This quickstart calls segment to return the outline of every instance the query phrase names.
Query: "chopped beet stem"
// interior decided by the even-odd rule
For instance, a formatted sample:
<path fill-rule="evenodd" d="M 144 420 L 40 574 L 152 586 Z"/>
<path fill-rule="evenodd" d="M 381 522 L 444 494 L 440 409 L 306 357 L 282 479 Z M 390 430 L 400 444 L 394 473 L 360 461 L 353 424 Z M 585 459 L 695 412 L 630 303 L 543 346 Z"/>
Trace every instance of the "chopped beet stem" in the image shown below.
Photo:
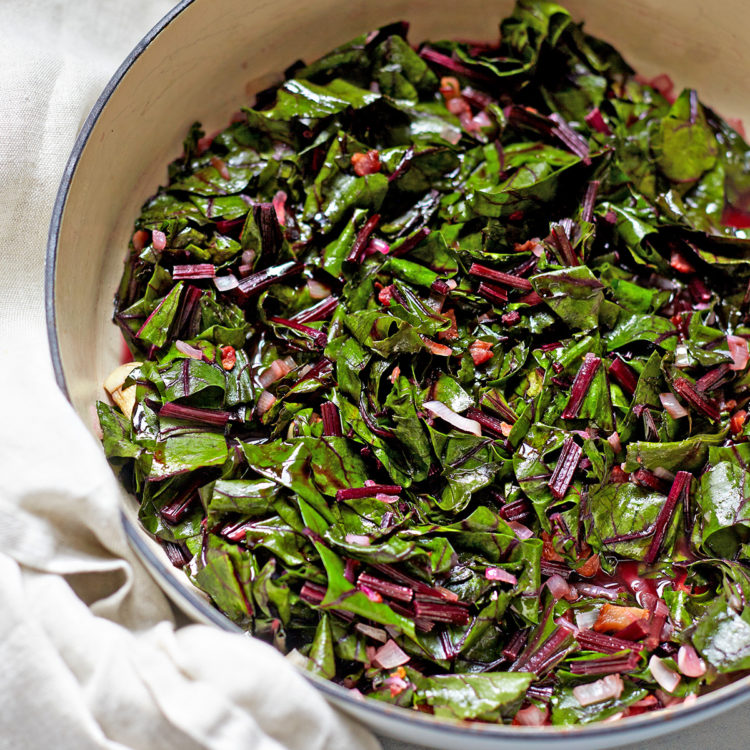
<path fill-rule="evenodd" d="M 511 661 L 515 661 L 525 646 L 528 638 L 528 630 L 517 630 L 513 635 L 508 643 L 502 652 L 503 657 Z"/>
<path fill-rule="evenodd" d="M 616 657 L 604 657 L 582 660 L 577 660 L 570 663 L 569 668 L 573 674 L 586 675 L 603 675 L 630 672 L 636 668 L 640 660 L 640 654 L 631 651 L 629 654 Z"/>
<path fill-rule="evenodd" d="M 591 223 L 593 218 L 595 202 L 600 183 L 598 180 L 594 180 L 589 183 L 584 198 L 581 211 L 581 219 L 586 222 Z"/>
<path fill-rule="evenodd" d="M 170 418 L 215 425 L 223 426 L 228 422 L 231 416 L 230 412 L 222 410 L 187 406 L 168 402 L 161 407 L 158 413 L 159 418 Z"/>
<path fill-rule="evenodd" d="M 692 407 L 701 412 L 712 421 L 716 421 L 720 418 L 720 413 L 717 407 L 696 390 L 692 384 L 684 378 L 677 377 L 673 382 L 673 387 Z"/>
<path fill-rule="evenodd" d="M 587 353 L 581 366 L 574 380 L 571 390 L 571 395 L 567 404 L 561 415 L 562 419 L 573 419 L 577 417 L 588 390 L 601 363 L 601 359 L 591 353 Z"/>
<path fill-rule="evenodd" d="M 402 487 L 398 485 L 388 485 L 370 484 L 372 485 L 356 488 L 347 488 L 338 490 L 336 494 L 336 501 L 374 497 L 378 495 L 385 495 L 396 496 L 401 493 Z"/>
<path fill-rule="evenodd" d="M 430 235 L 431 231 L 428 227 L 422 227 L 404 240 L 401 244 L 389 253 L 390 257 L 400 257 L 408 253 L 420 244 L 426 237 Z"/>
<path fill-rule="evenodd" d="M 159 512 L 162 517 L 170 524 L 176 524 L 186 515 L 198 498 L 195 486 L 191 485 L 186 492 L 181 494 L 171 502 L 163 507 Z"/>
<path fill-rule="evenodd" d="M 339 437 L 343 436 L 339 411 L 337 406 L 331 402 L 326 402 L 321 405 L 321 413 L 323 421 L 323 434 L 326 436 Z"/>
<path fill-rule="evenodd" d="M 555 498 L 560 499 L 564 497 L 572 480 L 574 473 L 578 466 L 582 453 L 582 448 L 576 443 L 572 437 L 568 437 L 564 443 L 561 452 L 549 483 L 550 490 Z"/>
<path fill-rule="evenodd" d="M 435 622 L 440 622 L 459 625 L 466 625 L 469 621 L 470 617 L 468 609 L 465 605 L 444 603 L 431 601 L 418 600 L 414 602 L 415 616 Z"/>
<path fill-rule="evenodd" d="M 476 293 L 497 306 L 504 305 L 508 299 L 507 291 L 493 285 L 481 282 Z"/>
<path fill-rule="evenodd" d="M 657 558 L 676 506 L 685 493 L 689 493 L 693 477 L 690 472 L 679 471 L 676 475 L 668 496 L 657 516 L 654 535 L 650 546 L 644 558 L 645 564 L 653 564 Z"/>
<path fill-rule="evenodd" d="M 367 573 L 361 573 L 357 580 L 358 585 L 362 585 L 379 593 L 388 598 L 408 602 L 412 601 L 414 594 L 413 590 L 406 586 L 397 584 L 378 578 Z"/>
<path fill-rule="evenodd" d="M 216 271 L 214 264 L 186 264 L 184 265 L 174 265 L 172 272 L 172 277 L 174 280 L 189 279 L 195 280 L 200 279 L 214 279 Z"/>
<path fill-rule="evenodd" d="M 531 282 L 522 277 L 502 272 L 473 262 L 469 270 L 469 274 L 477 278 L 488 280 L 500 283 L 506 286 L 526 291 L 531 291 L 532 287 Z"/>
<path fill-rule="evenodd" d="M 567 233 L 562 225 L 557 224 L 552 226 L 552 236 L 561 255 L 561 259 L 569 266 L 576 266 L 580 265 Z"/>
<path fill-rule="evenodd" d="M 467 418 L 472 419 L 480 423 L 485 428 L 491 432 L 494 432 L 499 437 L 503 437 L 503 429 L 501 421 L 491 416 L 485 414 L 481 411 L 472 407 L 467 410 L 466 414 Z"/>
<path fill-rule="evenodd" d="M 174 567 L 181 568 L 190 562 L 191 556 L 185 547 L 179 543 L 165 541 L 163 544 L 164 549 L 168 558 Z"/>
<path fill-rule="evenodd" d="M 328 344 L 327 336 L 324 332 L 296 322 L 291 320 L 278 317 L 269 317 L 268 322 L 272 324 L 291 329 L 300 333 L 310 338 L 317 346 L 324 347 Z"/>
<path fill-rule="evenodd" d="M 621 358 L 616 356 L 611 363 L 609 369 L 609 373 L 626 392 L 628 396 L 633 396 L 637 386 L 638 378 L 634 370 L 627 365 Z"/>
<path fill-rule="evenodd" d="M 631 641 L 591 630 L 585 629 L 576 631 L 575 638 L 583 649 L 609 654 L 617 653 L 621 651 L 633 649 L 635 644 Z"/>
<path fill-rule="evenodd" d="M 304 263 L 288 262 L 278 266 L 267 268 L 244 278 L 239 283 L 236 288 L 237 292 L 244 297 L 256 294 L 265 289 L 273 284 L 298 274 L 305 268 Z"/>
<path fill-rule="evenodd" d="M 647 469 L 640 468 L 631 474 L 631 479 L 636 483 L 643 487 L 659 492 L 666 495 L 668 491 L 668 486 L 665 481 Z"/>
<path fill-rule="evenodd" d="M 326 591 L 326 587 L 307 581 L 306 581 L 300 591 L 300 596 L 303 600 L 316 605 L 321 603 L 325 597 Z"/>
<path fill-rule="evenodd" d="M 555 125 L 551 131 L 552 135 L 556 136 L 569 150 L 581 158 L 585 164 L 590 164 L 588 140 L 574 130 L 566 120 L 558 113 L 552 113 L 549 118 Z"/>
<path fill-rule="evenodd" d="M 362 254 L 368 242 L 370 236 L 377 226 L 380 220 L 380 214 L 376 213 L 369 217 L 357 234 L 346 260 L 353 262 L 360 262 Z"/>
<path fill-rule="evenodd" d="M 466 78 L 482 81 L 487 81 L 491 80 L 489 76 L 483 72 L 469 67 L 438 51 L 424 45 L 419 54 L 422 58 L 430 63 L 437 65 L 453 72 Z"/>
<path fill-rule="evenodd" d="M 729 363 L 722 363 L 705 374 L 695 382 L 695 389 L 699 394 L 703 394 L 716 388 L 724 384 L 728 378 L 731 372 Z"/>
<path fill-rule="evenodd" d="M 296 323 L 305 323 L 318 321 L 327 319 L 336 309 L 339 303 L 339 299 L 334 296 L 329 296 L 313 306 L 297 313 L 288 319 Z"/>

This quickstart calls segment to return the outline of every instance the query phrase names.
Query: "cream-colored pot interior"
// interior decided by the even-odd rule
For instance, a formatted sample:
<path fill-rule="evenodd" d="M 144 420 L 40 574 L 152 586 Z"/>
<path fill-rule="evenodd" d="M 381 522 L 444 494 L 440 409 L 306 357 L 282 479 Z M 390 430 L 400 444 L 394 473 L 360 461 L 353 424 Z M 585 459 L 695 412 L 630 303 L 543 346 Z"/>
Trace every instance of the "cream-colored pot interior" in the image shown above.
<path fill-rule="evenodd" d="M 75 409 L 91 429 L 91 405 L 102 396 L 101 381 L 120 359 L 120 337 L 111 320 L 112 299 L 122 270 L 129 236 L 140 206 L 166 178 L 166 164 L 181 152 L 181 142 L 190 124 L 199 119 L 208 133 L 227 124 L 232 113 L 251 101 L 253 93 L 280 79 L 281 71 L 300 58 L 308 61 L 364 31 L 400 19 L 411 21 L 410 41 L 441 38 L 496 39 L 499 20 L 512 9 L 512 0 L 419 0 L 341 1 L 331 0 L 198 0 L 183 3 L 150 34 L 122 67 L 84 127 L 63 184 L 53 220 L 48 267 L 48 303 L 52 348 L 59 380 L 64 383 Z M 727 117 L 750 119 L 749 75 L 750 48 L 745 39 L 750 23 L 750 3 L 744 0 L 571 0 L 566 4 L 578 19 L 585 20 L 587 30 L 613 43 L 633 66 L 646 77 L 668 72 L 678 87 L 696 87 L 703 100 Z M 331 698 L 385 733 L 441 747 L 602 748 L 660 734 L 739 702 L 748 688 L 747 680 L 700 700 L 696 709 L 564 732 L 525 731 L 509 727 L 445 725 L 422 715 L 382 706 L 361 706 L 335 686 L 321 686 Z M 186 584 L 172 576 L 159 556 L 148 563 L 194 616 L 201 615 L 175 588 Z M 148 555 L 148 539 L 130 527 L 140 553 Z M 125 516 L 135 519 L 135 501 L 124 501 Z"/>

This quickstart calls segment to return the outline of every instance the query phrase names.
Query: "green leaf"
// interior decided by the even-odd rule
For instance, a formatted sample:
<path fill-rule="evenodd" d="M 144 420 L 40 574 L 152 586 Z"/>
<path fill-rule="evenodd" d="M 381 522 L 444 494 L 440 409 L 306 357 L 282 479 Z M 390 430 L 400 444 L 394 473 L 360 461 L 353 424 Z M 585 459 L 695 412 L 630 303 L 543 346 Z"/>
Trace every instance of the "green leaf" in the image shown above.
<path fill-rule="evenodd" d="M 427 678 L 417 691 L 417 700 L 433 707 L 435 716 L 464 720 L 469 719 L 479 719 L 487 721 L 496 721 L 502 717 L 508 717 L 514 714 L 533 679 L 534 675 L 522 672 L 500 673 L 487 672 L 482 674 L 446 675 L 437 675 Z"/>
<path fill-rule="evenodd" d="M 587 332 L 597 327 L 599 319 L 599 311 L 604 300 L 603 285 L 586 265 L 573 268 L 539 274 L 530 278 L 535 291 L 544 298 L 545 303 L 567 324 L 575 330 Z"/>
<path fill-rule="evenodd" d="M 653 143 L 653 147 L 658 166 L 669 180 L 680 183 L 695 181 L 706 171 L 712 168 L 716 161 L 718 150 L 718 144 L 715 136 L 707 122 L 702 106 L 698 101 L 696 91 L 684 90 L 675 101 L 668 115 L 662 120 L 660 129 Z"/>

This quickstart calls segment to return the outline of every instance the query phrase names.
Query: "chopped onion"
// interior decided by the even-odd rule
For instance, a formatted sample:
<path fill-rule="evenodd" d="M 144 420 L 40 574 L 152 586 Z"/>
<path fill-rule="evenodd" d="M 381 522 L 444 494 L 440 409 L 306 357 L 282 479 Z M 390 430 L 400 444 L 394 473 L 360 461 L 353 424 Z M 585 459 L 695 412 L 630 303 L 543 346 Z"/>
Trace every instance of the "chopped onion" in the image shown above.
<path fill-rule="evenodd" d="M 687 416 L 688 412 L 679 402 L 675 395 L 670 392 L 665 393 L 660 393 L 659 397 L 662 405 L 672 418 L 677 419 Z"/>
<path fill-rule="evenodd" d="M 518 711 L 513 720 L 514 724 L 522 726 L 540 726 L 544 725 L 548 715 L 547 711 L 540 709 L 535 703 L 528 706 Z"/>
<path fill-rule="evenodd" d="M 369 546 L 371 542 L 370 538 L 365 535 L 360 535 L 351 533 L 347 533 L 345 536 L 346 543 L 351 544 L 363 546 Z"/>
<path fill-rule="evenodd" d="M 307 279 L 307 286 L 311 299 L 324 299 L 330 296 L 331 292 L 330 288 L 313 279 Z"/>
<path fill-rule="evenodd" d="M 440 132 L 439 136 L 453 145 L 456 145 L 460 140 L 462 136 L 461 132 L 455 128 L 447 126 Z"/>
<path fill-rule="evenodd" d="M 192 346 L 181 340 L 175 340 L 175 349 L 191 358 L 198 360 L 203 360 L 203 353 L 201 349 Z"/>
<path fill-rule="evenodd" d="M 259 415 L 263 414 L 271 408 L 276 401 L 276 397 L 266 390 L 263 390 L 258 399 L 256 410 Z"/>
<path fill-rule="evenodd" d="M 478 129 L 491 126 L 492 122 L 489 117 L 483 109 L 473 117 L 473 122 L 474 126 Z"/>
<path fill-rule="evenodd" d="M 558 600 L 567 596 L 570 592 L 570 586 L 564 578 L 558 574 L 554 574 L 547 580 L 546 584 L 549 590 L 557 601 Z"/>
<path fill-rule="evenodd" d="M 678 651 L 677 660 L 679 670 L 683 675 L 693 678 L 702 677 L 706 672 L 706 665 L 703 659 L 697 653 L 694 647 L 689 644 L 683 644 Z"/>
<path fill-rule="evenodd" d="M 748 344 L 747 340 L 740 336 L 728 335 L 727 340 L 730 355 L 732 356 L 733 362 L 729 369 L 735 371 L 746 369 L 750 356 L 748 350 Z"/>
<path fill-rule="evenodd" d="M 613 698 L 618 698 L 621 694 L 624 688 L 624 684 L 619 674 L 612 674 L 594 682 L 577 686 L 573 688 L 573 693 L 581 706 L 586 706 Z"/>
<path fill-rule="evenodd" d="M 379 642 L 384 643 L 387 641 L 387 634 L 385 630 L 362 623 L 355 623 L 354 629 L 368 637 Z"/>
<path fill-rule="evenodd" d="M 490 580 L 504 582 L 513 585 L 517 584 L 517 577 L 511 573 L 501 568 L 495 567 L 488 567 L 485 571 L 485 579 Z"/>
<path fill-rule="evenodd" d="M 365 255 L 368 256 L 376 253 L 387 254 L 390 252 L 390 245 L 383 240 L 376 238 L 371 238 L 365 250 Z"/>
<path fill-rule="evenodd" d="M 461 430 L 479 436 L 482 434 L 480 423 L 474 420 L 463 417 L 455 412 L 439 401 L 424 402 L 423 407 L 435 415 Z"/>
<path fill-rule="evenodd" d="M 266 388 L 274 382 L 288 374 L 292 369 L 286 361 L 280 359 L 276 359 L 271 364 L 259 377 L 258 380 L 262 387 Z"/>
<path fill-rule="evenodd" d="M 393 640 L 390 639 L 376 651 L 372 660 L 376 665 L 384 669 L 392 669 L 409 662 L 410 658 Z"/>
<path fill-rule="evenodd" d="M 619 453 L 622 448 L 619 433 L 615 430 L 607 439 L 608 443 L 612 448 L 615 453 Z"/>
<path fill-rule="evenodd" d="M 651 655 L 649 662 L 649 670 L 656 681 L 663 689 L 669 693 L 673 693 L 681 679 L 680 675 L 668 667 L 661 658 L 655 655 Z"/>
<path fill-rule="evenodd" d="M 681 343 L 676 345 L 674 353 L 674 363 L 675 367 L 682 369 L 690 367 L 691 363 L 691 360 L 688 348 L 684 343 Z"/>
<path fill-rule="evenodd" d="M 256 254 L 253 249 L 249 249 L 242 252 L 241 259 L 242 265 L 248 266 L 252 264 Z"/>
<path fill-rule="evenodd" d="M 237 287 L 239 283 L 238 279 L 232 274 L 225 275 L 227 276 L 214 277 L 213 281 L 216 288 L 219 292 L 225 292 Z"/>
<path fill-rule="evenodd" d="M 530 538 L 535 534 L 529 528 L 522 524 L 516 521 L 509 521 L 507 526 L 510 526 L 514 532 L 517 538 L 522 540 Z"/>
<path fill-rule="evenodd" d="M 581 610 L 575 610 L 575 617 L 577 628 L 584 630 L 591 629 L 599 616 L 599 608 L 595 608 L 587 611 Z"/>
<path fill-rule="evenodd" d="M 673 482 L 675 478 L 675 475 L 662 467 L 655 467 L 652 472 L 655 475 L 659 478 L 669 482 Z"/>
<path fill-rule="evenodd" d="M 399 500 L 399 495 L 393 495 L 385 493 L 378 493 L 375 495 L 375 499 L 386 504 L 393 504 Z"/>

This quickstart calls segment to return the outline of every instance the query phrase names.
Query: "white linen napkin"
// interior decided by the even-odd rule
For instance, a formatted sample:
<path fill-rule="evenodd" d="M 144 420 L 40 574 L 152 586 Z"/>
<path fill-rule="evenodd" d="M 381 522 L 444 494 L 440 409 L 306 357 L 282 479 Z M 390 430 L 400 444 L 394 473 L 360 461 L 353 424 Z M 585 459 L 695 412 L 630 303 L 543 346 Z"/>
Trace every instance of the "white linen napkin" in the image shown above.
<path fill-rule="evenodd" d="M 338 712 L 271 647 L 254 639 L 202 625 L 177 626 L 173 610 L 160 589 L 131 551 L 119 522 L 118 487 L 100 449 L 57 388 L 51 371 L 43 311 L 43 268 L 46 238 L 54 197 L 77 131 L 109 78 L 134 45 L 173 4 L 165 0 L 0 0 L 0 347 L 0 660 L 0 749 L 87 750 L 91 748 L 257 750 L 376 750 L 378 743 L 368 731 Z"/>

